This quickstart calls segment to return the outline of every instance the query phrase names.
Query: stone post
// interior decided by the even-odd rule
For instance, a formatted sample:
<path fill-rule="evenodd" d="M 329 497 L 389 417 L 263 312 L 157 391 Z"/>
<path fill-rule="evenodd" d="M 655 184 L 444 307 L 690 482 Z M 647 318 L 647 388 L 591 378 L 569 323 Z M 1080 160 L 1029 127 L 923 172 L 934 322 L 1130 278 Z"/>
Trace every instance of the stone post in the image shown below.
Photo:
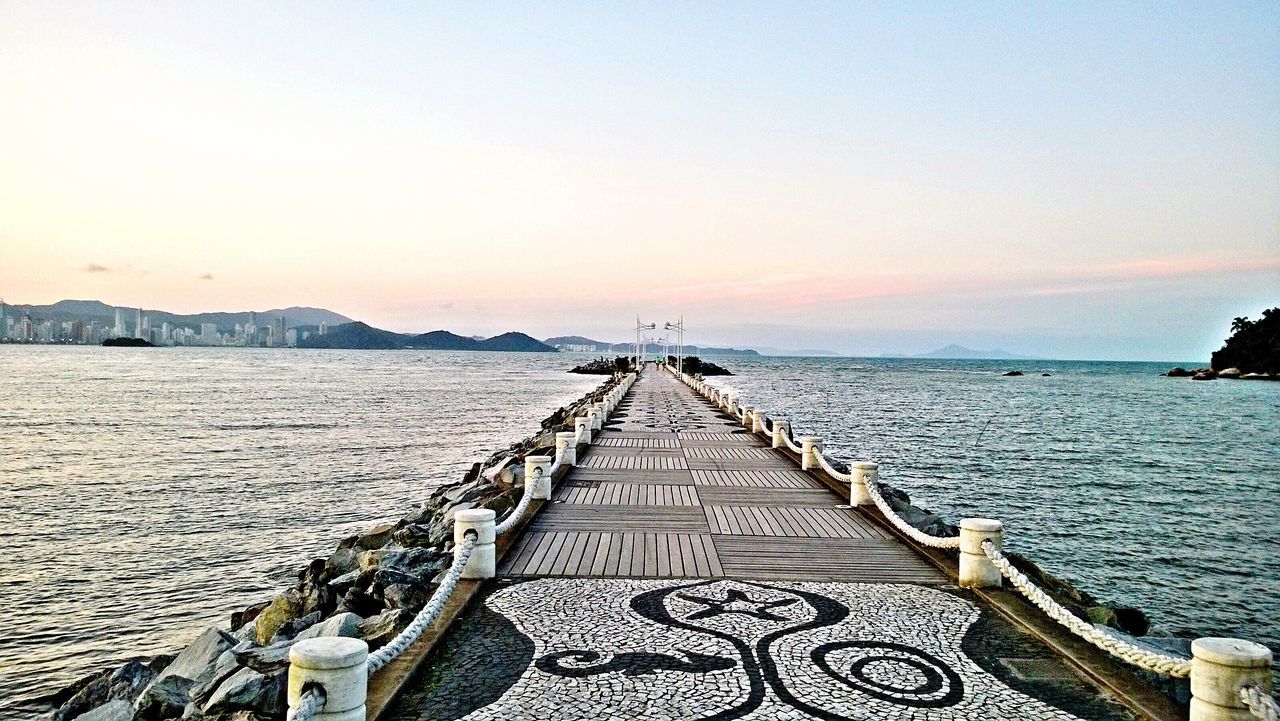
<path fill-rule="evenodd" d="M 603 412 L 599 403 L 593 403 L 590 407 L 588 413 L 590 420 L 590 425 L 592 432 L 601 430 L 603 423 Z"/>
<path fill-rule="evenodd" d="M 727 400 L 725 411 L 731 416 L 736 417 L 738 414 L 738 397 L 730 395 Z"/>
<path fill-rule="evenodd" d="M 1253 642 L 1231 638 L 1208 637 L 1192 640 L 1192 661 L 1190 679 L 1191 698 L 1189 721 L 1252 721 L 1253 717 L 1238 697 L 1242 686 L 1254 684 L 1270 695 L 1273 689 L 1273 678 L 1271 672 L 1272 652 L 1266 647 Z"/>
<path fill-rule="evenodd" d="M 548 456 L 525 456 L 525 493 L 533 493 L 532 499 L 537 500 L 550 500 L 552 480 L 550 470 L 554 460 Z"/>
<path fill-rule="evenodd" d="M 789 422 L 784 420 L 773 419 L 773 426 L 772 447 L 776 449 L 785 447 L 787 438 L 790 430 Z"/>
<path fill-rule="evenodd" d="M 325 701 L 313 718 L 322 721 L 364 721 L 366 713 L 365 707 L 368 678 L 366 665 L 369 645 L 361 639 L 342 637 L 321 637 L 299 641 L 289 648 L 288 707 L 292 709 L 297 707 L 305 690 L 315 685 L 323 686 Z"/>
<path fill-rule="evenodd" d="M 753 423 L 750 430 L 754 433 L 763 433 L 766 429 L 766 417 L 764 413 L 758 409 L 755 409 L 753 413 Z"/>
<path fill-rule="evenodd" d="M 868 486 L 878 481 L 878 464 L 871 462 L 855 462 L 850 465 L 851 478 L 850 485 L 850 506 L 857 506 L 873 505 L 874 503 L 868 491 Z"/>
<path fill-rule="evenodd" d="M 742 425 L 749 429 L 753 427 L 754 421 L 754 409 L 750 406 L 742 406 Z"/>
<path fill-rule="evenodd" d="M 496 573 L 495 524 L 495 511 L 488 509 L 470 509 L 457 512 L 454 519 L 454 548 L 455 562 L 465 542 L 465 533 L 469 530 L 475 530 L 478 535 L 476 545 L 470 558 L 461 575 L 462 579 L 482 579 L 494 577 Z"/>
<path fill-rule="evenodd" d="M 1003 577 L 1000 571 L 988 558 L 982 548 L 982 541 L 990 539 L 998 551 L 1002 543 L 1002 523 L 998 520 L 979 518 L 966 518 L 961 520 L 960 525 L 959 582 L 962 587 L 977 588 L 998 588 L 1002 586 Z"/>
<path fill-rule="evenodd" d="M 578 443 L 590 443 L 592 435 L 591 428 L 591 421 L 589 416 L 580 416 L 575 418 L 575 436 Z"/>
<path fill-rule="evenodd" d="M 821 439 L 817 437 L 802 437 L 800 440 L 802 447 L 801 455 L 802 469 L 805 470 L 820 468 L 820 464 L 818 459 L 817 454 L 821 452 Z"/>
<path fill-rule="evenodd" d="M 576 465 L 576 440 L 577 434 L 574 432 L 556 432 L 556 454 L 561 457 L 562 465 L 571 467 Z"/>

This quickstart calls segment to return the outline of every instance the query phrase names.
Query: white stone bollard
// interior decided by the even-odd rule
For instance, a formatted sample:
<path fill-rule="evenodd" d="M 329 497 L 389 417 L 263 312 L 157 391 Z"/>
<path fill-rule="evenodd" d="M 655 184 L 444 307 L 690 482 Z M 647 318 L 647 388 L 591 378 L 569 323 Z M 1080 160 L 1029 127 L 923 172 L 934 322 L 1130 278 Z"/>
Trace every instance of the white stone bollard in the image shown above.
<path fill-rule="evenodd" d="M 787 438 L 790 430 L 789 421 L 774 419 L 773 424 L 772 447 L 776 449 L 785 447 Z"/>
<path fill-rule="evenodd" d="M 589 416 L 580 416 L 575 418 L 575 435 L 578 443 L 590 443 L 592 438 L 591 425 L 591 421 Z"/>
<path fill-rule="evenodd" d="M 762 433 L 766 431 L 766 417 L 764 413 L 758 409 L 755 409 L 753 413 L 753 422 L 751 425 L 751 431 L 754 433 Z"/>
<path fill-rule="evenodd" d="M 754 409 L 750 406 L 744 406 L 741 408 L 742 414 L 742 425 L 747 428 L 752 428 L 754 423 L 754 415 L 753 417 Z"/>
<path fill-rule="evenodd" d="M 979 518 L 964 518 L 960 523 L 959 583 L 962 587 L 975 588 L 998 588 L 1002 586 L 1003 578 L 1001 572 L 990 560 L 982 549 L 982 541 L 991 540 L 997 550 L 1001 549 L 1002 539 L 1002 523 L 998 520 Z"/>
<path fill-rule="evenodd" d="M 1273 689 L 1273 679 L 1271 671 L 1272 653 L 1267 647 L 1253 642 L 1231 638 L 1208 637 L 1192 640 L 1192 661 L 1190 679 L 1191 698 L 1189 721 L 1252 721 L 1254 717 L 1240 700 L 1239 691 L 1243 686 L 1254 684 L 1270 695 Z"/>
<path fill-rule="evenodd" d="M 820 468 L 820 464 L 818 460 L 817 454 L 821 452 L 821 439 L 817 437 L 802 437 L 800 440 L 802 446 L 801 455 L 802 469 L 805 470 Z"/>
<path fill-rule="evenodd" d="M 320 637 L 300 641 L 290 646 L 287 696 L 289 709 L 297 708 L 304 692 L 315 684 L 324 688 L 325 701 L 313 718 L 322 721 L 364 721 L 366 716 L 365 706 L 368 680 L 367 666 L 368 646 L 363 640 L 344 637 Z"/>
<path fill-rule="evenodd" d="M 454 548 L 455 562 L 465 543 L 465 535 L 468 530 L 475 530 L 478 536 L 473 552 L 461 575 L 462 579 L 481 579 L 494 577 L 496 573 L 495 524 L 495 511 L 488 509 L 470 509 L 457 512 L 454 519 Z"/>
<path fill-rule="evenodd" d="M 562 465 L 571 467 L 576 465 L 576 443 L 577 433 L 573 432 L 556 432 L 556 453 L 561 459 Z"/>
<path fill-rule="evenodd" d="M 730 395 L 726 404 L 726 412 L 731 416 L 737 417 L 738 413 L 738 397 Z"/>
<path fill-rule="evenodd" d="M 874 503 L 868 490 L 868 486 L 877 482 L 878 478 L 878 464 L 871 462 L 855 462 L 850 465 L 851 476 L 850 489 L 850 506 L 857 506 L 874 505 Z"/>
<path fill-rule="evenodd" d="M 550 470 L 554 460 L 548 456 L 525 456 L 525 493 L 533 493 L 532 499 L 537 500 L 550 500 L 552 482 Z M 532 480 L 532 487 L 528 486 Z M 540 469 L 542 474 L 537 474 Z"/>
<path fill-rule="evenodd" d="M 598 404 L 593 404 L 589 407 L 588 416 L 590 420 L 590 427 L 593 433 L 602 429 L 603 422 L 602 411 Z"/>

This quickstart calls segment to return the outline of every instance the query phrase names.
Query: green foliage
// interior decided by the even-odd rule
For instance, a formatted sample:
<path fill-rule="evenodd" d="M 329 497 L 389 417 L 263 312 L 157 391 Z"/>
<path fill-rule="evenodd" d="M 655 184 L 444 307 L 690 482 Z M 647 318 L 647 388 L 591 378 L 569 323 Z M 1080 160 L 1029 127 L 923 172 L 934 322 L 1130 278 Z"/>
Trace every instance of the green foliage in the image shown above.
<path fill-rule="evenodd" d="M 1236 317 L 1231 324 L 1232 336 L 1226 340 L 1224 346 L 1212 355 L 1211 364 L 1214 369 L 1220 371 L 1227 368 L 1235 367 L 1246 373 L 1280 374 L 1280 308 L 1272 308 L 1263 312 L 1260 320 L 1254 321 L 1246 317 Z"/>

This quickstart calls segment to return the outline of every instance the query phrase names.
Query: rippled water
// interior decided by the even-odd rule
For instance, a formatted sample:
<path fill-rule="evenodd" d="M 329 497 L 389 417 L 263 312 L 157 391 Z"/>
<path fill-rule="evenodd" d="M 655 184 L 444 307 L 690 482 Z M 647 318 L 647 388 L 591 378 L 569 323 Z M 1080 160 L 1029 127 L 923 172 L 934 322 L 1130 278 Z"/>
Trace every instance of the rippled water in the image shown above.
<path fill-rule="evenodd" d="M 1052 573 L 1074 580 L 1096 596 L 1142 608 L 1163 631 L 1252 638 L 1280 650 L 1280 523 L 1276 519 L 1276 495 L 1280 490 L 1280 383 L 1229 381 L 1200 382 L 1160 377 L 1166 364 L 1041 361 L 953 361 L 890 359 L 762 359 L 732 360 L 733 377 L 708 379 L 713 385 L 740 391 L 745 402 L 792 422 L 797 433 L 824 437 L 827 449 L 839 459 L 879 461 L 882 479 L 911 493 L 914 502 L 954 520 L 967 516 L 990 516 L 1005 522 L 1007 547 L 1029 555 Z M 1024 377 L 1001 377 L 1004 370 L 1024 370 Z"/>
<path fill-rule="evenodd" d="M 536 431 L 542 418 L 594 387 L 601 379 L 565 373 L 571 358 L 546 354 L 0 346 L 0 604 L 6 624 L 0 639 L 0 717 L 30 718 L 32 700 L 107 664 L 134 656 L 175 650 L 211 623 L 226 623 L 229 612 L 286 586 L 302 562 L 328 551 L 343 536 L 411 510 L 436 483 L 457 478 L 478 457 Z"/>

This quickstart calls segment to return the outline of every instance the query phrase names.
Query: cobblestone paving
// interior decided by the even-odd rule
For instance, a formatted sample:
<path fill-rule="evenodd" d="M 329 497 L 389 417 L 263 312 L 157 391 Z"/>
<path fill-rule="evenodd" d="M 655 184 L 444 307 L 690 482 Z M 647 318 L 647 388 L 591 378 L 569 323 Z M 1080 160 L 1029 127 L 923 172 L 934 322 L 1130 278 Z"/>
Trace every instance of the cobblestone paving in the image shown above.
<path fill-rule="evenodd" d="M 994 649 L 1054 659 L 1006 625 L 980 613 L 978 607 L 956 593 L 917 585 L 795 582 L 689 581 L 614 579 L 539 579 L 499 585 L 446 639 L 444 653 L 390 715 L 395 719 L 736 719 L 908 719 L 926 721 L 957 719 L 1130 719 L 1129 713 L 1106 700 L 1097 689 L 1065 671 L 1051 683 L 1020 683 L 1001 669 L 1001 659 L 969 655 Z M 975 643 L 968 632 L 981 619 L 982 640 Z"/>

